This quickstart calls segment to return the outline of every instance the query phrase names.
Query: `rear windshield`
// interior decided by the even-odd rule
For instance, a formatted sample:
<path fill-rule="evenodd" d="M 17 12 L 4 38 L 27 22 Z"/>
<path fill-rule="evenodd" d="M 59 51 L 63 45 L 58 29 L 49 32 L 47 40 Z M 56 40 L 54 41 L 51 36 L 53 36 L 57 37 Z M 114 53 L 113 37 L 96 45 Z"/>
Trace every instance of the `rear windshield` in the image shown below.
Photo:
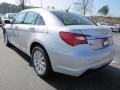
<path fill-rule="evenodd" d="M 64 24 L 65 25 L 95 25 L 93 22 L 84 17 L 80 16 L 79 15 L 68 12 L 52 11 L 52 13 L 58 17 Z"/>

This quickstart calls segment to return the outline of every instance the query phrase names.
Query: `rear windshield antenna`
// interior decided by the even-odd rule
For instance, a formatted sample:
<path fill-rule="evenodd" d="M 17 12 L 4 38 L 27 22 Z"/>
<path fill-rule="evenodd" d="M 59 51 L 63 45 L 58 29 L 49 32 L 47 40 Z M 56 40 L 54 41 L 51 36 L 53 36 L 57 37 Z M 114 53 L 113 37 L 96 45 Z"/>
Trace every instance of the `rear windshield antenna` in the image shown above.
<path fill-rule="evenodd" d="M 70 8 L 70 7 L 69 5 L 68 9 L 64 10 L 67 12 L 69 12 Z"/>
<path fill-rule="evenodd" d="M 67 13 L 67 15 L 72 5 L 74 0 L 72 0 L 72 1 L 68 8 L 65 10 Z"/>

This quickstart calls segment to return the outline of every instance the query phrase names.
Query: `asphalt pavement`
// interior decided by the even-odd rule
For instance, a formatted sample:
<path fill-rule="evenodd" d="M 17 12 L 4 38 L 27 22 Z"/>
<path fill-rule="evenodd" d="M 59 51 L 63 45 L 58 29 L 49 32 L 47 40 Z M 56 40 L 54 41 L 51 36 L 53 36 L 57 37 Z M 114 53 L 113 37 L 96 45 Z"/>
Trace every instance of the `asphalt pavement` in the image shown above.
<path fill-rule="evenodd" d="M 55 73 L 49 77 L 47 78 L 42 78 L 38 77 L 34 71 L 34 70 L 29 61 L 30 59 L 28 56 L 13 46 L 7 47 L 5 46 L 3 42 L 3 38 L 2 34 L 0 34 L 0 90 L 57 90 L 55 89 L 60 90 L 120 90 L 120 33 L 115 33 L 113 34 L 114 38 L 114 42 L 116 46 L 116 51 L 114 61 L 108 66 L 102 69 L 98 70 L 91 71 L 87 71 L 86 73 L 79 77 L 73 77 L 57 73 Z M 1 29 L 0 32 L 1 33 Z"/>

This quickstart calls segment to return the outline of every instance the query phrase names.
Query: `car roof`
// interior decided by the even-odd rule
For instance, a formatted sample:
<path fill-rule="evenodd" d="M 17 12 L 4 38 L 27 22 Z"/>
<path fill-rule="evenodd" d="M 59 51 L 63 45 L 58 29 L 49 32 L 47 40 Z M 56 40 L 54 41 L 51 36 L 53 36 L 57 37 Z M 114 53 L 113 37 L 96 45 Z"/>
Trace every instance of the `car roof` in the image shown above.
<path fill-rule="evenodd" d="M 49 9 L 41 8 L 33 8 L 29 9 L 26 9 L 22 11 L 39 11 L 37 12 L 41 11 L 52 12 L 52 11 L 61 12 L 66 12 L 62 10 L 59 10 Z"/>
<path fill-rule="evenodd" d="M 57 16 L 56 16 L 52 13 L 50 12 L 54 10 L 49 10 L 42 8 L 33 8 L 31 9 L 27 9 L 20 12 L 20 13 L 23 12 L 27 12 L 31 11 L 39 13 L 43 18 L 45 22 L 48 26 L 63 26 L 64 25 L 61 20 L 59 20 Z"/>

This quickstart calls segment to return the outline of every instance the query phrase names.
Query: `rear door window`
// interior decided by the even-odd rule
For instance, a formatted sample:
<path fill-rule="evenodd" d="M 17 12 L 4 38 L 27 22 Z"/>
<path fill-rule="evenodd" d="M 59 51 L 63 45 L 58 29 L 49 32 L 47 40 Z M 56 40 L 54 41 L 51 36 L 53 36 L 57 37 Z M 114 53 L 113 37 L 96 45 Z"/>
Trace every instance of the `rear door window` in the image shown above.
<path fill-rule="evenodd" d="M 35 24 L 38 16 L 38 13 L 34 12 L 28 12 L 28 13 L 24 21 L 24 24 Z"/>

